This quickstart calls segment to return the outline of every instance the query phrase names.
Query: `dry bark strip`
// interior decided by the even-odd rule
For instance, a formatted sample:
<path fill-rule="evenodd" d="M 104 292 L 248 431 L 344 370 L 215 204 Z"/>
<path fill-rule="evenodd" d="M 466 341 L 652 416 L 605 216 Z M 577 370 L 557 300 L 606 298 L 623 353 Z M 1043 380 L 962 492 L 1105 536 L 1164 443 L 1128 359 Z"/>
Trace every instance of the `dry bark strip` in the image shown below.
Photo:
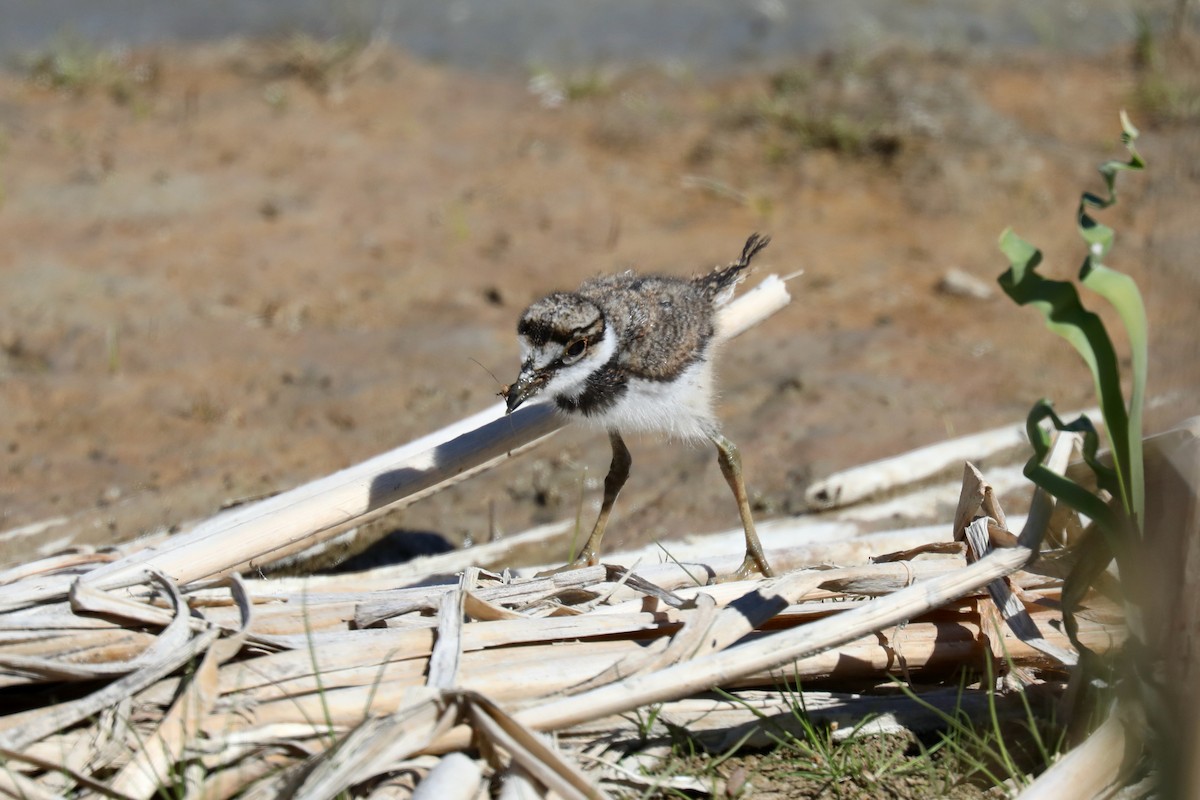
<path fill-rule="evenodd" d="M 604 797 L 587 776 L 536 732 L 569 728 L 637 708 L 696 695 L 714 686 L 763 685 L 832 671 L 838 662 L 855 661 L 869 678 L 963 662 L 985 653 L 980 615 L 985 588 L 1017 572 L 1036 555 L 1053 510 L 1051 498 L 1037 491 L 1022 533 L 997 542 L 990 522 L 1003 529 L 1003 515 L 979 482 L 960 506 L 974 518 L 962 524 L 980 557 L 964 567 L 959 556 L 930 556 L 870 565 L 818 568 L 782 560 L 790 571 L 776 579 L 696 587 L 684 567 L 664 563 L 629 572 L 599 566 L 539 579 L 515 581 L 471 568 L 453 585 L 398 589 L 367 594 L 330 582 L 319 591 L 277 592 L 264 582 L 235 583 L 232 601 L 209 590 L 196 593 L 193 616 L 175 582 L 159 573 L 167 604 L 139 588 L 119 594 L 102 588 L 108 579 L 74 582 L 58 601 L 0 615 L 0 632 L 20 649 L 0 654 L 7 681 L 120 678 L 74 703 L 0 717 L 0 745 L 13 753 L 40 741 L 36 752 L 72 753 L 92 729 L 67 729 L 117 701 L 158 717 L 148 738 L 128 729 L 120 737 L 136 751 L 106 787 L 127 796 L 149 797 L 196 757 L 210 773 L 185 780 L 214 797 L 331 796 L 426 755 L 476 747 L 505 785 L 541 787 L 564 797 Z M 103 637 L 126 637 L 128 627 L 163 629 L 142 653 L 88 667 L 89 655 L 126 651 L 106 649 Z M 1102 650 L 1120 638 L 1103 620 L 1081 619 L 1081 638 Z M 1046 646 L 1005 638 L 1010 657 L 1022 663 L 1046 664 Z M 17 771 L 0 790 L 51 797 L 50 785 Z M 1023 604 L 1010 592 L 995 601 L 1036 621 L 1058 613 Z M 1047 460 L 1052 469 L 1063 470 L 1072 442 L 1062 436 Z M 17 622 L 39 619 L 55 625 L 52 637 L 20 632 Z M 34 571 L 2 590 L 42 583 L 49 576 Z M 183 677 L 166 677 L 202 654 L 197 671 Z M 701 574 L 733 568 L 718 558 L 707 559 Z M 926 543 L 905 541 L 904 548 L 928 549 Z M 1044 625 L 1046 643 L 1058 634 Z M 211 564 L 193 570 L 211 576 Z"/>
<path fill-rule="evenodd" d="M 984 587 L 990 582 L 1016 571 L 1035 557 L 1054 506 L 1053 498 L 1038 488 L 1017 546 L 995 551 L 955 572 L 906 587 L 862 606 L 792 630 L 784 631 L 647 675 L 636 675 L 623 681 L 518 712 L 517 719 L 537 730 L 557 730 L 603 716 L 625 712 L 645 705 L 677 699 L 732 682 L 751 673 L 775 668 L 850 642 L 866 634 L 901 623 Z M 1061 473 L 1066 468 L 1075 440 L 1065 435 L 1059 437 L 1047 458 L 1047 467 Z M 433 743 L 428 752 L 445 752 L 462 748 L 469 739 L 469 733 L 460 727 Z M 795 585 L 787 575 L 763 587 L 762 594 L 792 589 Z"/>
<path fill-rule="evenodd" d="M 576 725 L 598 717 L 630 711 L 639 707 L 684 697 L 718 686 L 728 685 L 755 672 L 767 671 L 853 641 L 874 631 L 893 626 L 985 587 L 989 582 L 1021 568 L 1031 556 L 1031 550 L 1022 547 L 993 552 L 980 561 L 944 576 L 924 581 L 867 604 L 794 629 L 779 632 L 734 647 L 644 675 L 637 675 L 625 680 L 519 712 L 516 719 L 536 730 L 555 730 Z M 468 730 L 460 727 L 433 743 L 426 752 L 446 752 L 466 747 L 471 737 Z M 767 597 L 774 587 L 761 592 Z"/>
<path fill-rule="evenodd" d="M 75 724 L 96 714 L 172 673 L 206 650 L 218 638 L 220 630 L 212 628 L 189 638 L 188 609 L 177 587 L 164 576 L 156 574 L 155 579 L 168 591 L 176 616 L 151 647 L 138 659 L 136 669 L 118 680 L 80 699 L 41 709 L 0 717 L 0 748 L 20 750 L 52 733 Z"/>

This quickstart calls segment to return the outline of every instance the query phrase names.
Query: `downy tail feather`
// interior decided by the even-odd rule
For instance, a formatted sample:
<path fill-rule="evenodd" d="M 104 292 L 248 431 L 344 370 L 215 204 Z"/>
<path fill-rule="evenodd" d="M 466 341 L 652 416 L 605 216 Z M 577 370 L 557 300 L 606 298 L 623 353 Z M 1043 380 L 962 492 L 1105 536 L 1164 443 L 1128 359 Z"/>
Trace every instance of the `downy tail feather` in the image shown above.
<path fill-rule="evenodd" d="M 706 296 L 716 304 L 724 304 L 732 295 L 733 289 L 744 278 L 743 271 L 747 269 L 755 255 L 765 248 L 771 241 L 769 236 L 754 233 L 748 238 L 738 259 L 727 266 L 716 269 L 706 275 L 697 277 L 695 281 L 704 288 Z"/>

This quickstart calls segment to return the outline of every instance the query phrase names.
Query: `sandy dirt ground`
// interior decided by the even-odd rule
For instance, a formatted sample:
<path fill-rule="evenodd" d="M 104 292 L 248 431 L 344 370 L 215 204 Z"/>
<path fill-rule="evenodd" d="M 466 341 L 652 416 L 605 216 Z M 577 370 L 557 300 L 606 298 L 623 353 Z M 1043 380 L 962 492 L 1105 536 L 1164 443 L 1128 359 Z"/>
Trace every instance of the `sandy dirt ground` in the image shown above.
<path fill-rule="evenodd" d="M 145 50 L 71 77 L 51 64 L 0 74 L 0 532 L 0 564 L 72 544 L 102 545 L 188 524 L 232 502 L 287 489 L 408 441 L 486 406 L 517 370 L 516 318 L 530 300 L 598 273 L 626 269 L 691 274 L 728 262 L 753 230 L 773 236 L 759 272 L 803 270 L 790 307 L 723 350 L 719 370 L 725 431 L 741 447 L 757 513 L 764 518 L 801 512 L 805 487 L 829 471 L 1019 419 L 1045 394 L 1067 410 L 1091 405 L 1091 380 L 1070 348 L 1000 294 L 978 300 L 938 289 L 946 272 L 960 269 L 991 286 L 1006 266 L 994 243 L 1006 225 L 1046 248 L 1049 274 L 1072 276 L 1083 256 L 1072 218 L 1081 189 L 1101 190 L 1095 164 L 1124 154 L 1117 140 L 1121 107 L 1142 124 L 1149 172 L 1122 178 L 1122 203 L 1103 217 L 1120 232 L 1112 262 L 1142 283 L 1153 324 L 1150 424 L 1159 429 L 1197 412 L 1196 308 L 1200 307 L 1200 140 L 1195 127 L 1149 108 L 1142 70 L 1129 51 L 1088 59 L 1033 54 L 1005 60 L 900 52 L 801 61 L 775 71 L 715 79 L 639 68 L 529 78 L 460 72 L 391 52 L 348 52 L 296 41 Z M 568 429 L 531 454 L 381 520 L 373 533 L 428 532 L 455 544 L 575 515 L 590 517 L 609 456 L 604 436 Z M 736 514 L 710 450 L 632 437 L 633 476 L 609 529 L 609 548 L 736 526 Z M 435 537 L 389 536 L 390 558 Z"/>

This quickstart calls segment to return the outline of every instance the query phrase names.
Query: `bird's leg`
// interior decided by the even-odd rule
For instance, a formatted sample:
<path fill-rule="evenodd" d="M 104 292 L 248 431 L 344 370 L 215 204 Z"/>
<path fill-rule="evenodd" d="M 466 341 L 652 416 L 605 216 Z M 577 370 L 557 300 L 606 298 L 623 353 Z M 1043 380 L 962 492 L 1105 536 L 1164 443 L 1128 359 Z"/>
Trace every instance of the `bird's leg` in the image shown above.
<path fill-rule="evenodd" d="M 746 554 L 742 564 L 729 579 L 738 580 L 746 578 L 755 570 L 767 577 L 773 577 L 774 573 L 767 560 L 758 537 L 750 509 L 742 473 L 740 453 L 735 444 L 718 432 L 710 436 L 718 451 L 718 460 L 722 473 L 732 492 L 737 503 L 744 530 L 746 543 Z"/>
<path fill-rule="evenodd" d="M 572 563 L 576 565 L 594 565 L 598 563 L 601 543 L 609 517 L 616 499 L 628 476 L 632 461 L 630 454 L 619 432 L 612 429 L 609 433 L 612 450 L 612 459 L 604 484 L 604 495 L 600 511 L 591 533 L 583 549 Z"/>
<path fill-rule="evenodd" d="M 616 498 L 627 479 L 632 461 L 630 454 L 620 434 L 613 429 L 609 434 L 613 454 L 609 470 L 605 479 L 603 500 L 599 515 L 583 549 L 573 560 L 561 567 L 537 573 L 539 578 L 584 566 L 593 566 L 599 562 L 600 544 Z"/>

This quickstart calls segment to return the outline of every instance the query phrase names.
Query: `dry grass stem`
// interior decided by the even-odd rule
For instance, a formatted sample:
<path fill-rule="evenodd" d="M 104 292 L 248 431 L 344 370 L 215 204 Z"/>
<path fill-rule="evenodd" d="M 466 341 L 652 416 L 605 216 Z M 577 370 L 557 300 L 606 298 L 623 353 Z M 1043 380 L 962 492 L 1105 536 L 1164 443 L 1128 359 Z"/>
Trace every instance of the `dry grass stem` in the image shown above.
<path fill-rule="evenodd" d="M 735 537 L 703 539 L 673 564 L 612 554 L 634 570 L 605 564 L 537 578 L 493 573 L 468 562 L 483 549 L 423 561 L 424 572 L 389 567 L 359 575 L 214 583 L 213 578 L 297 540 L 299 510 L 343 502 L 352 483 L 381 475 L 378 463 L 353 480 L 320 480 L 289 500 L 224 515 L 177 542 L 129 554 L 113 562 L 45 559 L 30 569 L 11 571 L 0 598 L 0 688 L 53 688 L 68 699 L 48 706 L 33 702 L 0 716 L 0 746 L 11 754 L 0 791 L 55 797 L 74 786 L 145 799 L 174 786 L 188 796 L 265 798 L 287 793 L 303 799 L 372 792 L 377 796 L 476 796 L 487 776 L 504 791 L 577 798 L 606 798 L 598 777 L 612 774 L 628 784 L 639 761 L 595 757 L 577 744 L 586 732 L 606 727 L 609 741 L 634 741 L 623 715 L 653 706 L 715 748 L 785 730 L 794 696 L 777 688 L 830 680 L 874 686 L 891 678 L 943 678 L 996 661 L 1002 669 L 1059 671 L 1075 657 L 1058 627 L 1060 579 L 1023 570 L 1040 548 L 1055 505 L 1039 492 L 1018 536 L 979 471 L 968 466 L 954 522 L 937 528 L 864 534 L 849 525 L 850 538 L 828 542 L 830 528 L 765 522 L 780 578 L 697 585 L 693 577 L 731 573 L 740 562 Z M 929 721 L 893 692 L 856 702 L 805 692 L 818 718 L 842 720 L 864 708 L 881 713 L 879 728 L 916 729 Z M 1121 643 L 1120 619 L 1098 599 L 1079 621 L 1079 639 L 1100 653 Z M 444 431 L 404 454 L 404 464 L 467 445 Z M 464 471 L 496 457 L 497 437 L 468 435 L 481 454 L 456 461 Z M 1053 469 L 1064 470 L 1073 442 L 1063 436 L 1048 457 Z M 306 525 L 313 536 L 333 518 L 326 509 Z M 707 694 L 715 688 L 746 693 L 736 702 Z M 217 552 L 249 528 L 254 541 Z M 437 760 L 437 756 L 471 751 L 480 758 Z M 533 425 L 521 435 L 537 438 L 551 429 Z M 104 775 L 103 789 L 88 786 L 89 773 Z M 562 732 L 565 751 L 544 736 Z M 728 323 L 732 332 L 757 317 Z M 498 546 L 482 557 L 504 558 Z"/>

